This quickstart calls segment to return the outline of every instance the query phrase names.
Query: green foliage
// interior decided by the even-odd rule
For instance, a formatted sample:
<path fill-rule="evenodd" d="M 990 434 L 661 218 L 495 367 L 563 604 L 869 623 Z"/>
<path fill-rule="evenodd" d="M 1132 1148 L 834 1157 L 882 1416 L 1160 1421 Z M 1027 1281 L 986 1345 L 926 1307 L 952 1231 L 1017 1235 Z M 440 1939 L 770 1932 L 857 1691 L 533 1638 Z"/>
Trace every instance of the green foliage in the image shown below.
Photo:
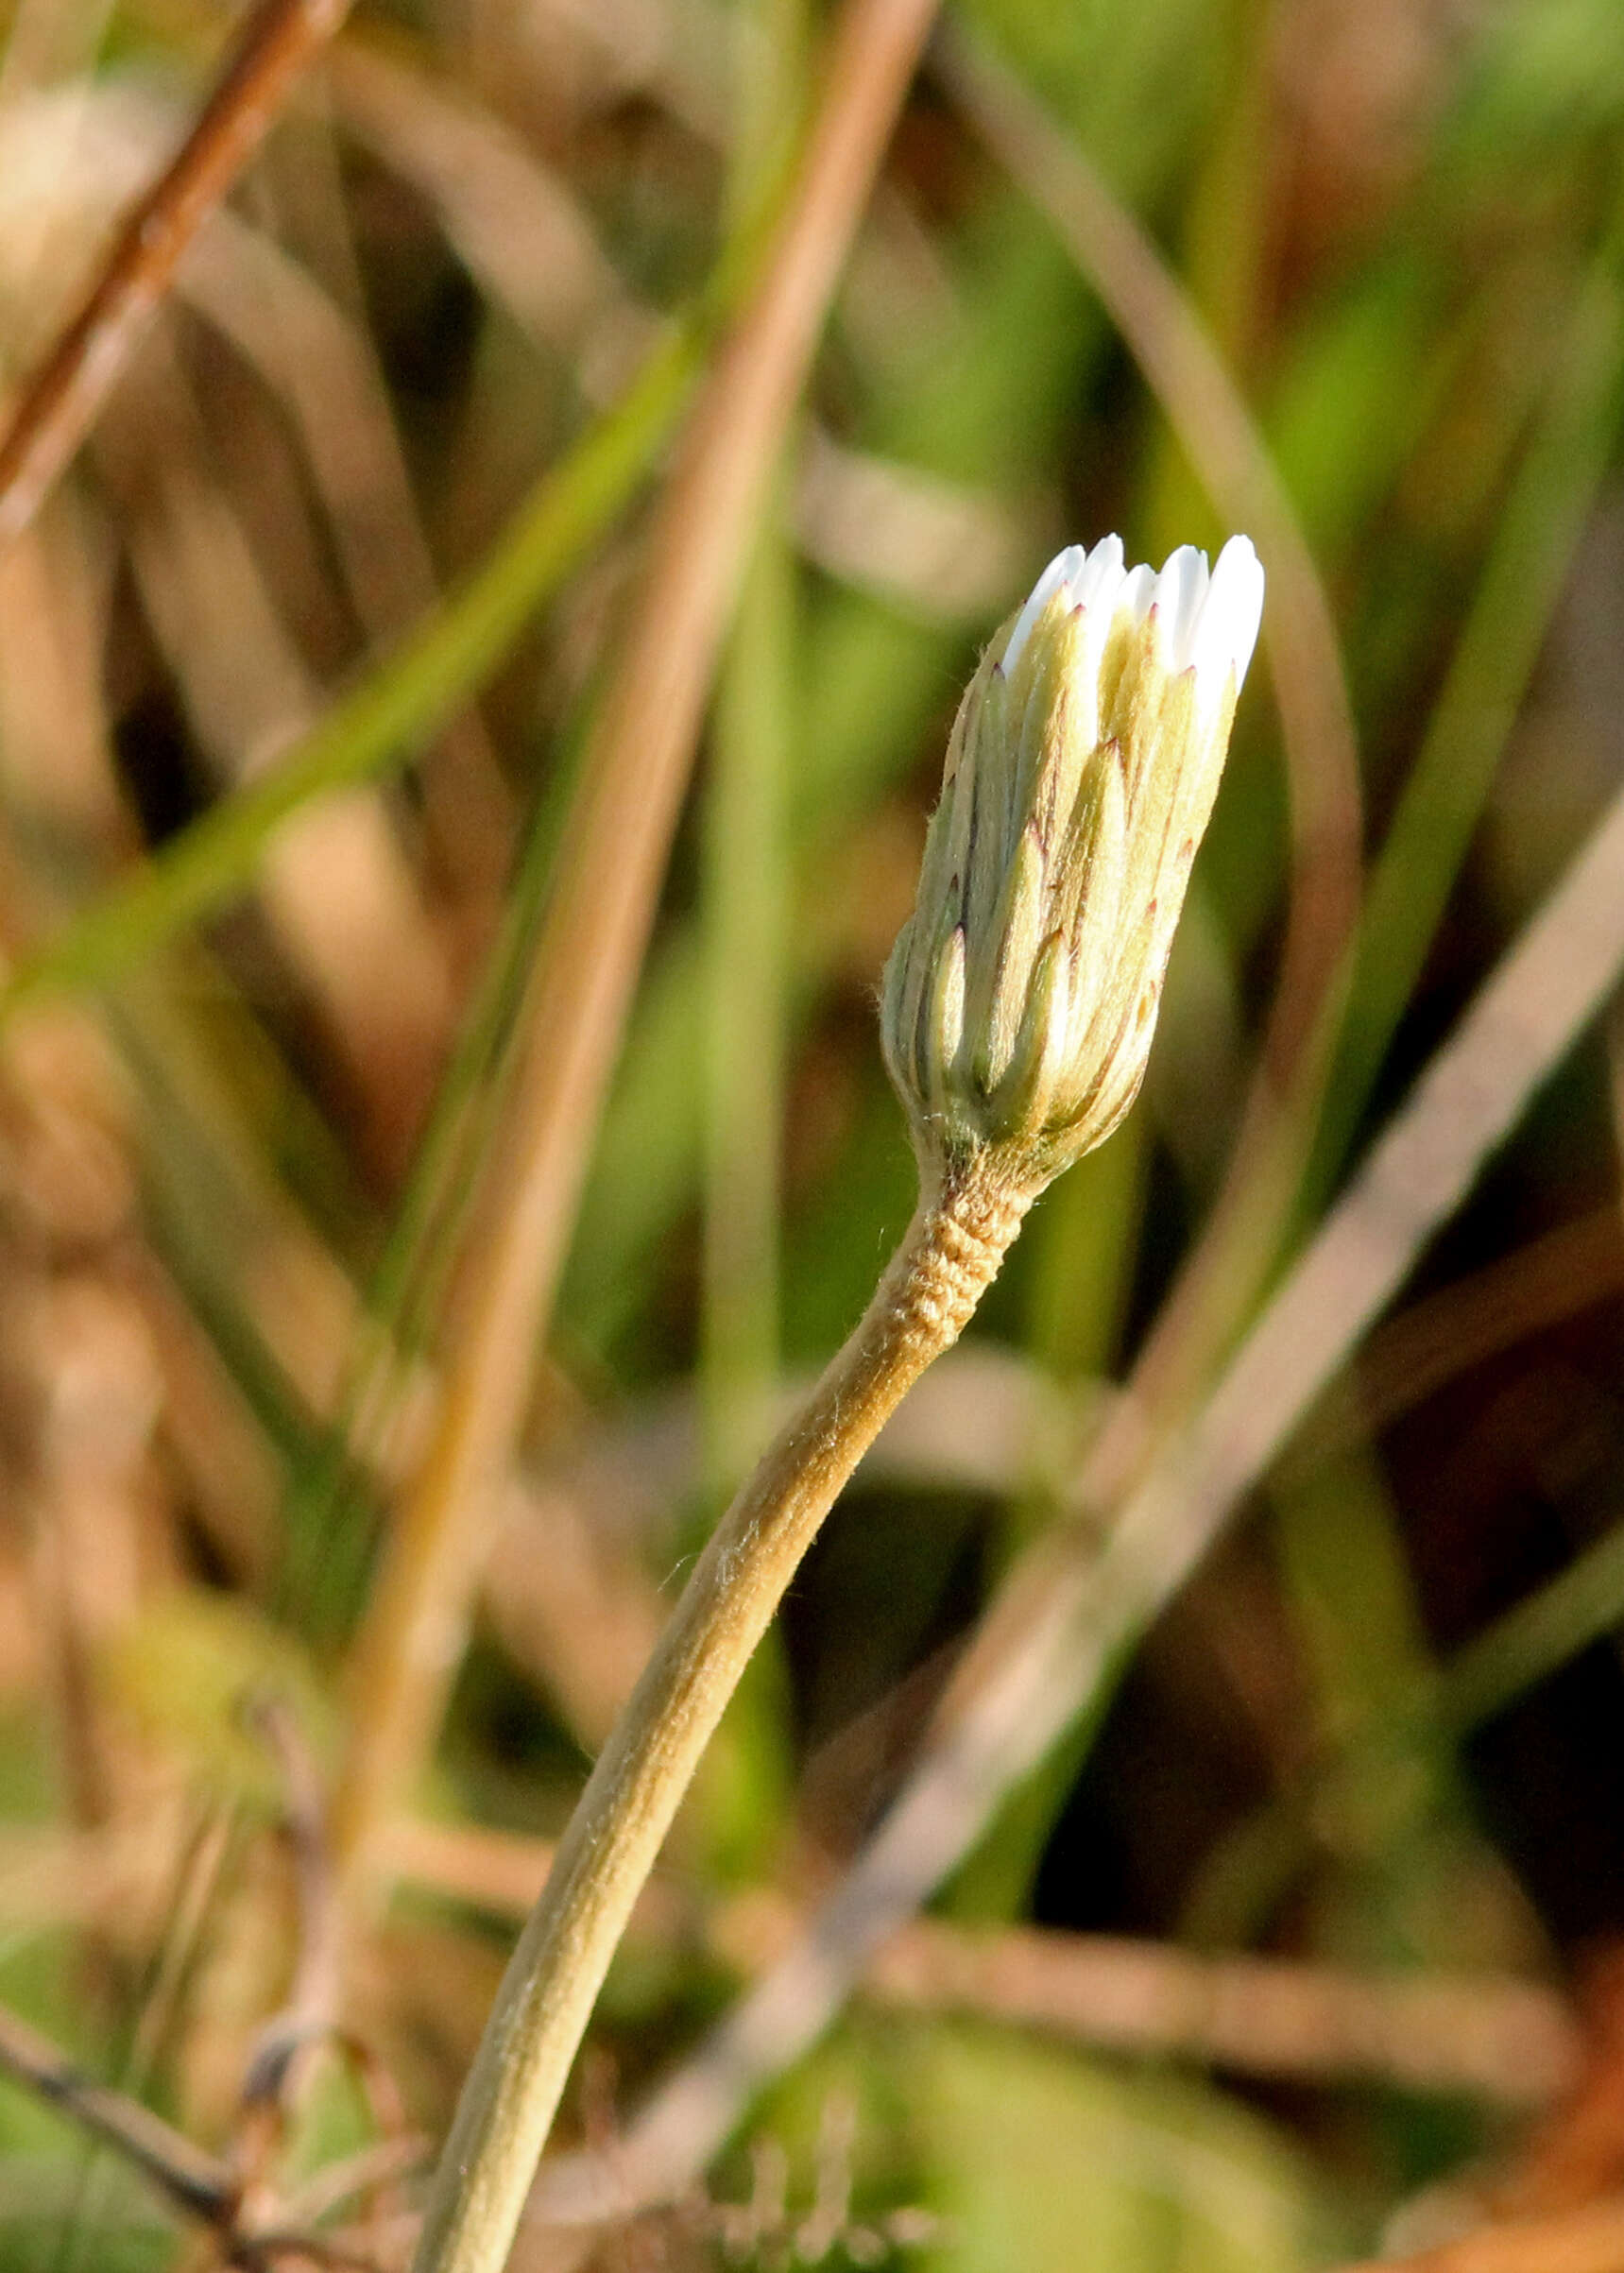
<path fill-rule="evenodd" d="M 271 1705 L 293 1716 L 302 1742 L 319 1756 L 332 1754 L 334 1731 L 332 1710 L 308 1662 L 291 1636 L 236 1601 L 195 1590 L 169 1594 L 153 1604 L 109 1649 L 104 1674 L 108 1697 L 154 1740 L 184 1762 L 187 1771 L 210 1796 L 274 1816 L 283 1795 L 282 1777 L 256 1717 Z"/>
<path fill-rule="evenodd" d="M 1128 2266 L 1162 2273 L 1300 2273 L 1334 2261 L 1339 2236 L 1307 2169 L 1270 2128 L 1200 2083 L 1091 2066 L 1049 2047 L 976 2031 L 940 2032 L 915 2045 L 921 2128 L 940 2164 L 940 2200 L 951 2221 L 952 2239 L 928 2261 L 944 2273 L 1103 2273 Z"/>

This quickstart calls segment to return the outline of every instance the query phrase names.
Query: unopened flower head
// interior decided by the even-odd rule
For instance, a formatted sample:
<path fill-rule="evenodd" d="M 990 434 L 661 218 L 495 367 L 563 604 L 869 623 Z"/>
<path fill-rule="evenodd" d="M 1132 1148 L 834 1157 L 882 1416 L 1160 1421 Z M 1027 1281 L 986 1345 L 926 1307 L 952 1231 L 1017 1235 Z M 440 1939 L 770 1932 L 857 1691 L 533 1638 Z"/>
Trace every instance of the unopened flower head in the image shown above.
<path fill-rule="evenodd" d="M 1160 571 L 1125 567 L 1120 539 L 1111 535 L 1089 551 L 1073 545 L 1051 562 L 1016 618 L 993 640 L 964 698 L 949 739 L 941 800 L 930 825 L 916 904 L 886 966 L 882 1016 L 885 1054 L 927 1158 L 941 1170 L 966 1163 L 986 1146 L 1003 1147 L 1009 1179 L 1037 1186 L 1108 1136 L 1137 1094 L 1153 1035 L 1162 982 L 1193 858 L 1213 805 L 1237 700 L 1258 632 L 1264 575 L 1248 538 L 1232 538 L 1210 573 L 1205 554 L 1182 546 Z"/>

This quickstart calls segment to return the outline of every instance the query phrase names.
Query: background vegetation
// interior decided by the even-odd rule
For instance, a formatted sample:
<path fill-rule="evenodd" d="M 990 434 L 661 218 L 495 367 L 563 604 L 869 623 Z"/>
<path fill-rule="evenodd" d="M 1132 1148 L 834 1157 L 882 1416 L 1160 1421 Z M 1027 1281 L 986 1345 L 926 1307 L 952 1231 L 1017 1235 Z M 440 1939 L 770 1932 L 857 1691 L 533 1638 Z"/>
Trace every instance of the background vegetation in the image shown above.
<path fill-rule="evenodd" d="M 281 116 L 226 201 L 204 221 L 70 467 L 0 558 L 0 2063 L 43 2031 L 115 2096 L 0 2085 L 0 2264 L 397 2263 L 517 1921 L 674 1585 L 784 1395 L 825 1359 L 864 1301 L 914 1196 L 873 1018 L 943 752 L 980 644 L 1062 541 L 1119 529 L 1133 558 L 1245 522 L 1274 582 L 1253 682 L 1177 949 L 1146 1094 L 1128 1124 L 1040 1204 L 965 1345 L 924 1383 L 849 1493 L 726 1727 L 613 1976 L 569 2117 L 571 2138 L 623 2173 L 607 2226 L 526 2228 L 516 2264 L 1301 2273 L 1474 2232 L 1457 2268 L 1624 2267 L 1624 1027 L 1527 995 L 1459 1112 L 1503 1079 L 1513 1127 L 1471 1194 L 1349 1222 L 1390 1235 L 1400 1292 L 1366 1323 L 1351 1300 L 1269 1375 L 1283 1410 L 1188 1583 L 1164 1509 L 1150 1581 L 1005 1741 L 961 1836 L 887 1814 L 1000 1636 L 1035 1631 L 1601 816 L 1624 770 L 1624 32 L 1615 0 L 960 0 L 937 25 L 841 272 L 769 477 L 731 515 L 678 485 L 695 401 L 727 434 L 736 312 L 789 255 L 775 230 L 824 93 L 829 21 L 803 0 L 374 0 L 278 98 Z M 12 403 L 188 127 L 239 29 L 214 0 L 15 0 L 0 54 L 0 317 Z M 816 2045 L 789 2005 L 761 2008 L 748 2086 L 697 2109 L 706 2046 L 884 1820 L 906 1842 L 932 1911 L 864 1966 Z M 683 709 L 658 673 L 631 704 L 626 659 L 720 554 L 720 654 L 668 862 L 659 829 L 593 846 L 594 784 L 636 820 L 643 722 Z M 1624 874 L 1552 951 L 1594 994 L 1624 960 Z M 446 1481 L 458 1415 L 489 1453 Z"/>

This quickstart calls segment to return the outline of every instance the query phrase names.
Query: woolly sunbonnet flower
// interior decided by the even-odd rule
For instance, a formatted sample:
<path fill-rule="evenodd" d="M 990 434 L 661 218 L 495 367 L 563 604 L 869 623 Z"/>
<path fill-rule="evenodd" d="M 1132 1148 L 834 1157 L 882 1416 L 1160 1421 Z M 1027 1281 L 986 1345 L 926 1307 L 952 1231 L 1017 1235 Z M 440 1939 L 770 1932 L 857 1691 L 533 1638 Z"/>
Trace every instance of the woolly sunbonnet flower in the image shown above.
<path fill-rule="evenodd" d="M 930 825 L 916 903 L 886 966 L 881 1020 L 887 1062 L 927 1157 L 950 1170 L 988 1145 L 1006 1148 L 1010 1180 L 1038 1186 L 1111 1133 L 1137 1094 L 1154 1032 L 1162 982 L 1193 858 L 1210 813 L 1262 608 L 1263 572 L 1246 537 L 1231 538 L 1210 573 L 1205 554 L 1181 546 L 1156 575 L 1147 565 L 1126 570 L 1120 538 L 1110 535 L 1089 551 L 1071 545 L 1048 565 L 1017 616 L 992 641 L 964 697 L 949 741 L 941 799 Z"/>

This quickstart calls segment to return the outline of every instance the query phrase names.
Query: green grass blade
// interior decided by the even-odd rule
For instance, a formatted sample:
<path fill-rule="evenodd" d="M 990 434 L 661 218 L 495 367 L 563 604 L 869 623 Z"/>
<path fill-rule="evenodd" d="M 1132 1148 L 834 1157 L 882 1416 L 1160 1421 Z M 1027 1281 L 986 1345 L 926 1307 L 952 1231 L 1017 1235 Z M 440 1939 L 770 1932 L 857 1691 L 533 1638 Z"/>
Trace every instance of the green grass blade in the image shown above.
<path fill-rule="evenodd" d="M 1326 1102 L 1311 1192 L 1322 1197 L 1351 1140 L 1438 930 L 1527 690 L 1580 538 L 1615 445 L 1624 396 L 1624 293 L 1620 282 L 1617 232 L 1599 252 L 1581 291 L 1544 407 L 1513 484 L 1475 599 L 1422 744 L 1371 878 L 1354 981 Z"/>
<path fill-rule="evenodd" d="M 1611 1530 L 1581 1552 L 1564 1571 L 1498 1617 L 1461 1649 L 1441 1671 L 1436 1708 L 1446 1726 L 1462 1735 L 1507 1709 L 1526 1692 L 1562 1669 L 1572 1659 L 1624 1624 L 1624 1528 Z"/>
<path fill-rule="evenodd" d="M 367 781 L 402 763 L 438 729 L 498 663 L 538 607 L 556 591 L 604 529 L 627 504 L 680 417 L 702 360 L 707 327 L 696 323 L 673 333 L 657 348 L 622 401 L 594 420 L 563 461 L 545 473 L 491 554 L 460 592 L 291 750 L 271 774 L 202 817 L 20 968 L 0 997 L 0 1018 L 48 991 L 104 986 L 192 922 L 218 908 L 248 883 L 276 829 L 314 798 Z"/>

